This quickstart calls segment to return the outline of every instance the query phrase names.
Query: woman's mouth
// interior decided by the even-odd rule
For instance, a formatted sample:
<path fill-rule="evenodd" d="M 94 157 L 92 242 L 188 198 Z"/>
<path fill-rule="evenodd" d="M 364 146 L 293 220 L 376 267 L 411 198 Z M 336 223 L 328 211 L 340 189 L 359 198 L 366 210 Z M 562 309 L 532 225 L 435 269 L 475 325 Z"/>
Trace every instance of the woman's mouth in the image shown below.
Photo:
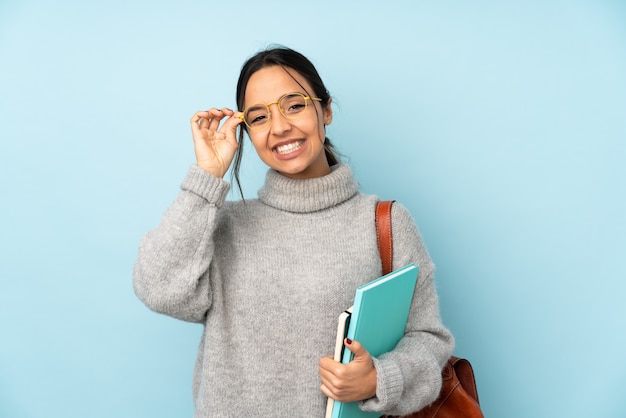
<path fill-rule="evenodd" d="M 275 148 L 276 153 L 280 155 L 283 155 L 291 153 L 301 148 L 304 142 L 305 141 L 299 140 L 301 141 L 296 141 L 291 143 L 277 146 Z"/>

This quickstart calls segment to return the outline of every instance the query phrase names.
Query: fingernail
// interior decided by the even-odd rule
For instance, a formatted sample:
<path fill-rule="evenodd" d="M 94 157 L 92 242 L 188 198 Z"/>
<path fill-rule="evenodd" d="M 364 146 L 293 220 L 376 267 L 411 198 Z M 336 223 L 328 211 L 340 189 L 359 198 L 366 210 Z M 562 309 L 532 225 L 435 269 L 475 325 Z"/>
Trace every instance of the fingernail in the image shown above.
<path fill-rule="evenodd" d="M 348 338 L 346 338 L 346 341 L 347 345 L 351 345 L 352 344 L 352 340 Z"/>

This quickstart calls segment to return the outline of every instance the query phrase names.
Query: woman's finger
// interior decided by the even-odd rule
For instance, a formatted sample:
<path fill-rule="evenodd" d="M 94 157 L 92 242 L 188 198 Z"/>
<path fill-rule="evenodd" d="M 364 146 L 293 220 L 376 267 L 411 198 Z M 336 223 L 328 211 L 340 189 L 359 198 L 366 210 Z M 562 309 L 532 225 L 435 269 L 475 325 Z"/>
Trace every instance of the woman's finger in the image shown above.
<path fill-rule="evenodd" d="M 219 127 L 220 122 L 224 117 L 225 116 L 223 112 L 219 109 L 218 109 L 213 108 L 209 110 L 210 118 L 210 122 L 208 126 L 209 130 L 217 130 Z"/>
<path fill-rule="evenodd" d="M 232 145 L 235 149 L 238 147 L 237 132 L 237 127 L 243 122 L 235 112 L 231 112 L 234 113 L 228 117 L 218 132 L 221 139 L 224 139 Z"/>
<path fill-rule="evenodd" d="M 236 132 L 236 127 L 244 122 L 240 118 L 241 112 L 230 111 L 227 119 L 220 130 L 220 132 L 224 132 L 228 134 L 231 132 L 234 133 Z"/>
<path fill-rule="evenodd" d="M 237 112 L 225 107 L 220 109 L 216 108 L 212 108 L 206 111 L 199 111 L 194 114 L 191 119 L 192 129 L 193 133 L 198 133 L 202 130 L 207 130 L 212 131 L 215 133 L 222 133 L 229 136 L 230 131 L 236 131 L 236 126 L 241 123 L 240 117 L 234 118 L 231 117 Z M 227 118 L 227 122 L 232 119 L 234 120 L 229 123 L 225 123 L 220 129 L 220 125 L 224 118 Z M 217 137 L 223 138 L 223 135 L 217 135 Z"/>
<path fill-rule="evenodd" d="M 231 115 L 232 117 L 233 111 L 225 107 L 223 108 L 212 108 L 208 111 L 210 116 L 210 120 L 209 129 L 217 130 L 222 119 Z"/>
<path fill-rule="evenodd" d="M 208 127 L 208 120 L 210 116 L 210 114 L 206 111 L 199 111 L 195 113 L 194 114 L 190 120 L 191 128 L 193 133 L 197 133 L 199 131 L 202 126 L 206 124 Z"/>
<path fill-rule="evenodd" d="M 199 122 L 198 120 L 198 125 L 200 129 L 210 129 L 210 127 L 211 119 L 207 118 L 200 118 Z"/>

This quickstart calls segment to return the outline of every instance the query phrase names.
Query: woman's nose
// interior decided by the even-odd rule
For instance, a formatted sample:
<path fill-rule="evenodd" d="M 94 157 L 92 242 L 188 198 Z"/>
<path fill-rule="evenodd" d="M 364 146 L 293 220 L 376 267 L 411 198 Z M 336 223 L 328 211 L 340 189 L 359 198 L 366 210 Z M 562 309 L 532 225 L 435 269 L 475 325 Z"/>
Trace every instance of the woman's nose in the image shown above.
<path fill-rule="evenodd" d="M 271 114 L 270 119 L 271 129 L 274 134 L 278 135 L 282 134 L 290 129 L 291 125 L 290 121 L 284 116 L 278 107 L 278 104 L 274 104 L 273 109 L 270 109 Z"/>

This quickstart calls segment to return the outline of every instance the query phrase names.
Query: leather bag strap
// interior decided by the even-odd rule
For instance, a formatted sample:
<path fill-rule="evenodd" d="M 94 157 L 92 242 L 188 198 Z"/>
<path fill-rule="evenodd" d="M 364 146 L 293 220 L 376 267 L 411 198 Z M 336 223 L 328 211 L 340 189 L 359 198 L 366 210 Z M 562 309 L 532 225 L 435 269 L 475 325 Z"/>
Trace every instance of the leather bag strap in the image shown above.
<path fill-rule="evenodd" d="M 391 208 L 394 201 L 390 201 L 381 201 L 377 203 L 376 212 L 376 228 L 378 247 L 382 263 L 383 275 L 392 272 L 393 248 L 392 230 L 391 219 Z"/>

